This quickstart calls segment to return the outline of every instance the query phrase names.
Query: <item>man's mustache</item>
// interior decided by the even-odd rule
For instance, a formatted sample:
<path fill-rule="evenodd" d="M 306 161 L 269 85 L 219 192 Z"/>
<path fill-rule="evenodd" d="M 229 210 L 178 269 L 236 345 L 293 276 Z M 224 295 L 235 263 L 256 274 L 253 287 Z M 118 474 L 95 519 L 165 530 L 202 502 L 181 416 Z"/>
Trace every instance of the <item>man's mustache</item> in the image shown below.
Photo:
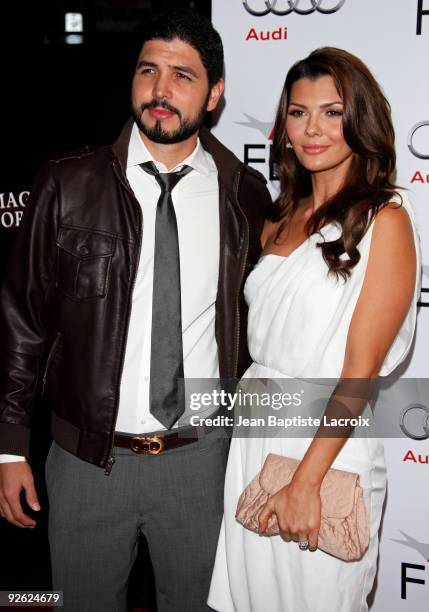
<path fill-rule="evenodd" d="M 182 119 L 181 112 L 177 108 L 171 105 L 165 100 L 159 100 L 155 99 L 150 102 L 141 105 L 141 112 L 147 109 L 159 108 L 163 108 L 178 115 L 179 119 Z"/>

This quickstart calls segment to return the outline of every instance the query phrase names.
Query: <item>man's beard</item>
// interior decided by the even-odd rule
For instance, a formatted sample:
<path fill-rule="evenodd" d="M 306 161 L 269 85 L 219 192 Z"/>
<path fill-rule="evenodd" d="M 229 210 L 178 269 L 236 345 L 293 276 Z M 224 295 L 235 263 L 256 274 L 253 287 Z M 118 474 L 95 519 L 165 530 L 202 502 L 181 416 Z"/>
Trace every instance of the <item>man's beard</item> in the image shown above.
<path fill-rule="evenodd" d="M 180 111 L 164 100 L 152 100 L 152 102 L 143 104 L 138 108 L 132 105 L 132 114 L 137 125 L 140 131 L 148 137 L 152 141 L 159 144 L 173 144 L 185 141 L 197 132 L 203 124 L 210 93 L 209 93 L 199 111 L 196 118 L 192 120 L 188 119 L 183 119 Z M 172 131 L 168 131 L 162 128 L 162 122 L 158 119 L 153 127 L 149 127 L 143 123 L 142 118 L 144 110 L 157 107 L 165 109 L 176 114 L 179 119 L 179 127 Z"/>

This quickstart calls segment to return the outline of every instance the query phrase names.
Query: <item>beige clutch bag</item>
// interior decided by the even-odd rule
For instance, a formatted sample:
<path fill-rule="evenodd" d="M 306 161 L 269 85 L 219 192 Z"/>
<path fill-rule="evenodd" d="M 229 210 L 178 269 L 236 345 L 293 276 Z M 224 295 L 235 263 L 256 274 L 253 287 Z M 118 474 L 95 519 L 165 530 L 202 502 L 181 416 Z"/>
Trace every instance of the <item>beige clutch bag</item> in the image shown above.
<path fill-rule="evenodd" d="M 331 468 L 324 478 L 321 489 L 321 523 L 318 541 L 319 549 L 343 560 L 350 561 L 360 559 L 366 551 L 369 541 L 369 530 L 367 513 L 363 498 L 363 493 L 357 474 Z M 262 469 L 244 490 L 239 499 L 236 512 L 236 518 L 243 526 L 252 531 L 259 532 L 258 517 L 269 497 L 291 482 L 293 475 L 299 464 L 298 460 L 273 454 L 268 454 Z M 279 529 L 276 514 L 270 517 L 265 535 L 279 535 Z"/>

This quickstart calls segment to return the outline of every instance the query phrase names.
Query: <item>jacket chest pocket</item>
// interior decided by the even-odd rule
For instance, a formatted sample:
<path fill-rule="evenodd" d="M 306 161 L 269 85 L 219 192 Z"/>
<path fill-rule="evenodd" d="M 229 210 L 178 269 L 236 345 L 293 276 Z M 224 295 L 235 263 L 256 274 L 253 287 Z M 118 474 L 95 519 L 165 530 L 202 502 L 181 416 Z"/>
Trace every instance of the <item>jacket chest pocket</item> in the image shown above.
<path fill-rule="evenodd" d="M 115 241 L 113 237 L 86 230 L 70 228 L 60 228 L 57 243 L 57 264 L 56 287 L 71 299 L 79 301 L 97 298 L 102 298 L 106 296 L 108 289 L 109 274 Z"/>

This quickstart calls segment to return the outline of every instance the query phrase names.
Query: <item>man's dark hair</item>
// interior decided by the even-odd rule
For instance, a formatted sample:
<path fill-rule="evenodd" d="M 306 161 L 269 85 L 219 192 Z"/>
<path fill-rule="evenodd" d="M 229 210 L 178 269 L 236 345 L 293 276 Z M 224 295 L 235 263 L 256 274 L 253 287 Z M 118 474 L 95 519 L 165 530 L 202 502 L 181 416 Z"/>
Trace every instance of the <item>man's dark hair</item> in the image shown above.
<path fill-rule="evenodd" d="M 210 87 L 222 78 L 224 57 L 222 41 L 218 33 L 207 18 L 195 11 L 183 9 L 165 12 L 155 15 L 151 21 L 144 24 L 142 45 L 148 40 L 158 39 L 169 41 L 177 38 L 193 47 L 199 54 L 206 70 Z"/>

